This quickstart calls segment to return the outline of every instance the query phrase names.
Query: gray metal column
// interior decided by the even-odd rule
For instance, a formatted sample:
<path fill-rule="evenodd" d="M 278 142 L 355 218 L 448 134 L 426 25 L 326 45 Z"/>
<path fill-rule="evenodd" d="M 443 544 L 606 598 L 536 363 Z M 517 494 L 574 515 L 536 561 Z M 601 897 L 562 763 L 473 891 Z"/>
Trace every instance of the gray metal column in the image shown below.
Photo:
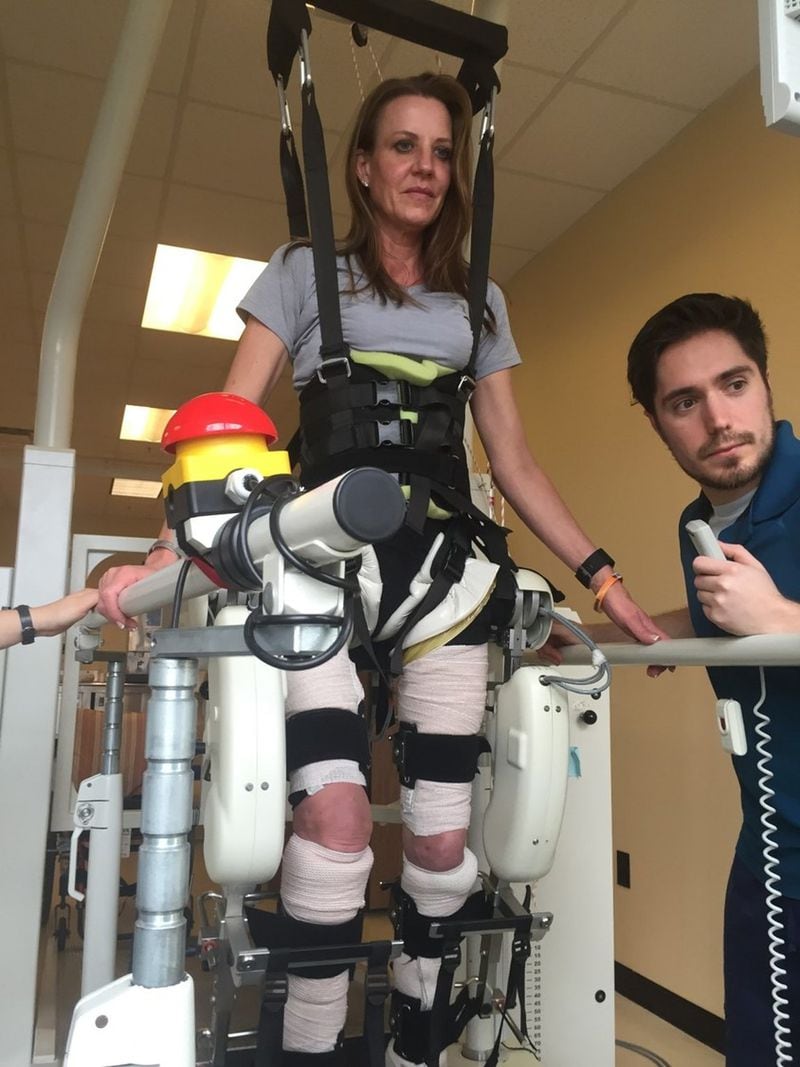
<path fill-rule="evenodd" d="M 152 694 L 149 702 L 146 741 L 147 770 L 144 776 L 141 827 L 144 839 L 139 855 L 137 907 L 138 915 L 135 926 L 132 973 L 133 984 L 150 988 L 174 985 L 183 979 L 185 972 L 185 919 L 183 911 L 188 896 L 189 848 L 187 837 L 192 825 L 192 777 L 191 761 L 195 752 L 197 659 L 151 659 L 149 678 Z"/>
<path fill-rule="evenodd" d="M 82 802 L 94 808 L 90 833 L 90 857 L 86 890 L 86 910 L 81 995 L 86 995 L 112 982 L 115 976 L 119 897 L 123 794 L 120 759 L 125 661 L 124 654 L 116 654 L 107 663 L 106 696 L 104 715 L 103 749 L 100 773 L 91 780 L 92 792 L 98 799 L 92 803 L 86 790 Z"/>

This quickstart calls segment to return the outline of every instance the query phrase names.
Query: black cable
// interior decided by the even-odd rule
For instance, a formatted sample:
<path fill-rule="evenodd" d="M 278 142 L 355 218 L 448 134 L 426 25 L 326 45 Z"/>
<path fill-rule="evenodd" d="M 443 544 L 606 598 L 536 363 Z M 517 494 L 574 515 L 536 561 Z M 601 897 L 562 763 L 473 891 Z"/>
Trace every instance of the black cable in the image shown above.
<path fill-rule="evenodd" d="M 345 603 L 344 611 L 339 628 L 339 634 L 330 647 L 319 653 L 287 653 L 283 655 L 270 652 L 258 643 L 255 635 L 260 627 L 287 625 L 331 625 L 332 617 L 325 615 L 264 615 L 253 611 L 245 621 L 243 632 L 246 645 L 257 658 L 271 666 L 284 671 L 297 671 L 319 666 L 327 662 L 346 646 L 352 636 L 353 628 L 353 615 L 352 606 L 349 600 Z M 286 658 L 293 655 L 298 658 L 294 659 Z"/>
<path fill-rule="evenodd" d="M 180 612 L 182 603 L 183 593 L 188 572 L 193 562 L 191 558 L 186 558 L 183 563 L 176 583 L 172 606 L 171 628 L 174 629 L 178 627 Z"/>
<path fill-rule="evenodd" d="M 298 491 L 295 487 L 292 491 L 277 499 L 270 512 L 269 519 L 269 527 L 271 536 L 276 547 L 283 557 L 301 572 L 327 585 L 352 593 L 356 593 L 359 587 L 356 579 L 348 577 L 338 578 L 325 572 L 304 560 L 291 549 L 282 534 L 279 524 L 280 514 L 287 503 L 297 495 Z"/>

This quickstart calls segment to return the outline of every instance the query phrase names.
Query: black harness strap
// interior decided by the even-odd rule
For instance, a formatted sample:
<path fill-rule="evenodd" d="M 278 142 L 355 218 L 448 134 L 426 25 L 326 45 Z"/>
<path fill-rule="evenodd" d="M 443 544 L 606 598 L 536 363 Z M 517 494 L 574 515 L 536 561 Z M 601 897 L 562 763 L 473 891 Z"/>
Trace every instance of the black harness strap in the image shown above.
<path fill-rule="evenodd" d="M 347 709 L 335 708 L 319 708 L 296 713 L 288 718 L 286 725 L 287 774 L 311 763 L 331 759 L 348 759 L 357 762 L 364 771 L 368 768 L 370 761 L 369 741 L 366 720 Z"/>

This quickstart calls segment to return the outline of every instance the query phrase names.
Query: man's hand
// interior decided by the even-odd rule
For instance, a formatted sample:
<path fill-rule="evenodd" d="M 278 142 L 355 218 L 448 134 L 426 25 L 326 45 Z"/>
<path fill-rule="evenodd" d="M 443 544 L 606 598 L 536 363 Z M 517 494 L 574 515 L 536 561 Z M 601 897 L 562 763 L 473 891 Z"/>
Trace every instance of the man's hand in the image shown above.
<path fill-rule="evenodd" d="M 750 552 L 741 545 L 720 543 L 727 559 L 723 561 L 700 555 L 693 562 L 698 599 L 707 618 L 721 629 L 738 636 L 766 633 L 800 632 L 800 605 L 783 597 L 765 568 Z"/>

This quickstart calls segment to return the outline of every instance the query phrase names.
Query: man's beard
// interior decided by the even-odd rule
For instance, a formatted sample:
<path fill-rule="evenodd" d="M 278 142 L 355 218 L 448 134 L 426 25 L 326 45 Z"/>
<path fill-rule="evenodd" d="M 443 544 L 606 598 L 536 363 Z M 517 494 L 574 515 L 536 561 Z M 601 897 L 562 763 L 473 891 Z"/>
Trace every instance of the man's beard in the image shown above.
<path fill-rule="evenodd" d="M 769 435 L 756 456 L 748 465 L 742 466 L 735 455 L 728 459 L 728 469 L 723 468 L 713 476 L 704 468 L 692 463 L 684 463 L 673 453 L 674 457 L 684 471 L 700 484 L 701 488 L 722 491 L 730 491 L 745 487 L 759 479 L 771 459 L 775 436 L 774 423 L 771 423 Z M 750 432 L 731 435 L 717 435 L 702 449 L 698 457 L 698 461 L 706 459 L 714 452 L 723 447 L 736 444 L 756 444 L 756 436 Z"/>

